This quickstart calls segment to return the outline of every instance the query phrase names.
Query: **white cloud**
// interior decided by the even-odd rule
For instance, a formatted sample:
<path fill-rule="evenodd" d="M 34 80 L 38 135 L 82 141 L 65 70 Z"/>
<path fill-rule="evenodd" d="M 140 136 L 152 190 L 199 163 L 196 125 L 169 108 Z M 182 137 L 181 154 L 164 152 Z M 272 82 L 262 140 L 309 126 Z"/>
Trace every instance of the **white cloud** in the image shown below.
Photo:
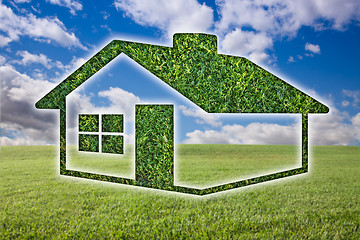
<path fill-rule="evenodd" d="M 14 0 L 15 3 L 29 3 L 32 1 L 30 0 Z"/>
<path fill-rule="evenodd" d="M 105 11 L 102 11 L 99 13 L 103 15 L 103 19 L 106 20 L 110 17 L 110 14 L 109 13 Z"/>
<path fill-rule="evenodd" d="M 111 32 L 111 28 L 106 24 L 102 25 L 99 26 L 104 29 L 105 29 L 110 32 Z"/>
<path fill-rule="evenodd" d="M 277 5 L 274 0 L 267 3 L 264 1 L 254 0 L 256 1 L 248 0 L 241 1 L 235 0 L 220 0 L 215 2 L 220 6 L 220 13 L 221 17 L 220 21 L 215 24 L 219 32 L 227 33 L 233 28 L 250 27 L 259 32 L 278 32 L 277 28 L 280 27 L 277 18 L 285 18 L 286 14 L 281 8 L 281 5 Z M 264 7 L 271 5 L 270 12 Z"/>
<path fill-rule="evenodd" d="M 354 20 L 360 22 L 360 2 L 356 0 L 309 0 L 297 1 L 275 0 L 218 0 L 217 3 L 220 7 L 221 20 L 217 23 L 217 28 L 222 31 L 226 31 L 233 27 L 250 27 L 257 31 L 265 32 L 283 36 L 295 36 L 298 30 L 303 26 L 311 26 L 316 29 L 330 28 L 338 30 L 342 30 L 350 23 Z"/>
<path fill-rule="evenodd" d="M 355 130 L 356 126 L 353 124 L 344 122 L 346 118 L 347 120 L 349 117 L 346 113 L 338 111 L 335 107 L 331 107 L 330 113 L 323 115 L 324 114 L 313 115 L 309 115 L 309 134 L 312 145 L 351 145 L 355 143 L 356 139 Z"/>
<path fill-rule="evenodd" d="M 319 45 L 315 45 L 310 43 L 306 43 L 305 46 L 305 50 L 308 51 L 309 51 L 316 54 L 320 54 L 320 47 Z"/>
<path fill-rule="evenodd" d="M 38 99 L 39 99 L 44 95 L 52 88 L 54 87 L 54 84 L 47 81 L 33 79 L 24 74 L 21 74 L 14 69 L 10 66 L 2 66 L 0 69 L 0 79 L 3 84 L 2 89 L 4 91 L 2 95 L 13 101 L 23 102 L 24 101 L 33 102 Z M 3 107 L 6 104 L 2 104 Z"/>
<path fill-rule="evenodd" d="M 0 35 L 0 47 L 3 47 L 6 46 L 10 41 L 11 43 L 11 39 L 8 37 L 7 37 Z"/>
<path fill-rule="evenodd" d="M 99 97 L 105 98 L 111 102 L 105 106 L 101 106 L 97 104 L 93 104 L 92 99 L 93 95 L 86 93 L 86 85 L 82 85 L 77 89 L 67 96 L 67 103 L 68 110 L 76 114 L 80 112 L 85 113 L 121 113 L 127 116 L 127 120 L 132 121 L 134 116 L 134 105 L 141 103 L 140 98 L 135 95 L 120 88 L 116 87 L 111 87 L 107 90 L 104 90 L 97 93 Z"/>
<path fill-rule="evenodd" d="M 22 57 L 22 59 L 13 61 L 11 62 L 17 63 L 23 65 L 28 65 L 33 63 L 37 63 L 41 64 L 45 67 L 49 69 L 52 68 L 51 61 L 53 61 L 43 54 L 37 54 L 39 55 L 29 53 L 28 51 L 19 51 L 15 54 Z"/>
<path fill-rule="evenodd" d="M 144 26 L 156 27 L 164 31 L 169 36 L 176 32 L 206 32 L 213 24 L 213 10 L 204 4 L 199 4 L 199 2 L 195 0 L 176 0 L 172 1 L 162 0 L 150 0 L 146 1 L 138 0 L 115 0 L 115 6 L 118 11 L 124 11 L 126 15 L 131 18 L 137 23 Z"/>
<path fill-rule="evenodd" d="M 10 66 L 1 66 L 0 69 L 1 95 L 1 128 L 3 128 L 16 133 L 15 139 L 8 136 L 2 136 L 1 140 L 1 144 L 22 144 L 35 144 L 54 143 L 56 140 L 54 131 L 57 127 L 55 124 L 54 112 L 50 114 L 46 111 L 38 111 L 35 107 L 35 102 L 38 100 L 55 86 L 55 84 L 42 80 L 33 79 L 26 75 L 18 72 Z"/>
<path fill-rule="evenodd" d="M 356 114 L 351 120 L 352 124 L 355 126 L 360 127 L 360 113 Z"/>
<path fill-rule="evenodd" d="M 277 124 L 261 123 L 256 122 L 250 124 L 245 127 L 241 127 L 238 125 L 228 125 L 223 127 L 224 131 L 232 135 L 234 138 L 241 139 L 243 144 L 282 144 L 280 145 L 289 144 L 297 144 L 299 137 L 300 129 L 297 129 L 296 125 L 285 126 Z"/>
<path fill-rule="evenodd" d="M 80 110 L 84 113 L 96 113 L 97 110 L 98 112 L 98 108 L 91 103 L 91 96 L 85 94 L 80 91 L 73 91 L 73 92 L 69 94 L 66 98 L 67 106 L 67 114 L 70 119 L 76 118 Z M 70 126 L 73 127 L 75 126 Z"/>
<path fill-rule="evenodd" d="M 72 69 L 74 70 L 78 68 L 86 62 L 86 59 L 82 58 L 78 58 L 74 56 L 73 57 L 69 64 L 65 65 L 61 62 L 60 61 L 56 61 L 54 64 L 56 67 L 65 71 L 68 71 Z"/>
<path fill-rule="evenodd" d="M 230 135 L 221 131 L 209 130 L 204 131 L 196 130 L 185 135 L 189 138 L 184 141 L 184 144 L 241 144 L 241 143 L 238 139 L 234 139 L 229 136 Z"/>
<path fill-rule="evenodd" d="M 360 90 L 356 90 L 352 91 L 353 90 L 347 90 L 343 89 L 342 92 L 343 95 L 347 97 L 352 99 L 352 106 L 357 107 L 360 102 Z M 346 102 L 348 102 L 347 100 Z"/>
<path fill-rule="evenodd" d="M 23 65 L 29 65 L 35 63 L 40 64 L 47 68 L 48 69 L 55 67 L 63 71 L 63 72 L 67 72 L 73 69 L 74 70 L 76 69 L 86 62 L 87 61 L 83 58 L 78 58 L 74 56 L 73 57 L 71 61 L 66 65 L 59 61 L 54 61 L 43 54 L 34 54 L 30 53 L 27 51 L 17 51 L 16 55 L 23 57 L 19 60 L 13 60 L 9 62 L 12 63 Z M 34 78 L 38 79 L 44 79 L 47 77 L 41 77 L 47 75 L 38 69 L 34 69 L 33 71 L 33 75 L 31 76 L 39 76 Z M 64 80 L 62 79 L 68 76 L 63 76 L 58 80 Z M 1 56 L 0 58 L 0 66 L 1 64 Z"/>
<path fill-rule="evenodd" d="M 5 136 L 1 136 L 3 137 L 0 137 L 0 142 L 2 146 L 11 145 L 16 145 L 20 146 L 29 145 L 45 145 L 46 143 L 46 141 L 41 141 L 27 137 L 10 138 Z"/>
<path fill-rule="evenodd" d="M 288 62 L 295 62 L 295 60 L 293 56 L 290 56 L 288 60 Z"/>
<path fill-rule="evenodd" d="M 107 98 L 111 103 L 110 107 L 101 111 L 106 112 L 120 112 L 130 117 L 127 118 L 130 120 L 133 118 L 134 114 L 134 105 L 140 103 L 142 103 L 141 102 L 140 98 L 132 93 L 126 91 L 120 88 L 116 87 L 110 87 L 109 90 L 101 91 L 97 94 L 101 97 Z"/>
<path fill-rule="evenodd" d="M 18 41 L 21 36 L 27 36 L 32 38 L 35 40 L 49 42 L 47 43 L 55 42 L 64 47 L 78 47 L 84 49 L 86 49 L 80 42 L 74 33 L 70 33 L 66 28 L 62 22 L 56 17 L 37 18 L 36 16 L 30 13 L 25 16 L 16 15 L 10 8 L 0 3 L 0 30 L 9 36 L 0 36 L 0 46 L 4 46 L 13 41 Z"/>
<path fill-rule="evenodd" d="M 280 145 L 289 144 L 298 144 L 299 137 L 300 131 L 295 125 L 287 126 L 283 126 L 278 124 L 260 123 L 256 122 L 250 124 L 246 126 L 236 124 L 232 125 L 225 125 L 218 131 L 211 130 L 203 131 L 196 130 L 193 132 L 185 134 L 189 138 L 184 141 L 184 143 L 189 144 L 199 144 L 210 143 L 215 144 L 219 143 L 226 144 L 282 144 Z"/>
<path fill-rule="evenodd" d="M 4 65 L 6 61 L 5 56 L 4 58 L 1 54 L 0 57 L 0 66 Z"/>
<path fill-rule="evenodd" d="M 255 33 L 251 31 L 243 31 L 238 28 L 233 31 L 227 34 L 224 39 L 221 43 L 224 50 L 232 53 L 233 54 L 237 54 L 243 56 L 248 56 L 252 60 L 258 63 L 263 61 L 269 57 L 264 51 L 268 49 L 272 48 L 273 44 L 272 39 L 264 33 Z"/>
<path fill-rule="evenodd" d="M 78 1 L 74 0 L 48 0 L 46 1 L 52 4 L 61 6 L 65 7 L 69 9 L 71 14 L 75 15 L 77 10 L 78 11 L 79 11 L 83 9 L 83 8 L 82 4 Z"/>
<path fill-rule="evenodd" d="M 236 48 L 232 46 L 237 43 L 236 47 L 241 48 L 241 45 L 244 41 L 241 34 L 237 36 L 232 36 L 238 28 L 240 32 L 253 32 L 253 35 L 263 36 L 262 39 L 268 38 L 273 41 L 278 40 L 284 37 L 295 37 L 301 27 L 306 26 L 310 26 L 317 30 L 328 28 L 339 30 L 344 30 L 349 23 L 356 22 L 360 22 L 360 2 L 356 0 L 307 0 L 297 1 L 275 0 L 218 0 L 216 2 L 219 7 L 220 20 L 215 23 L 216 29 L 216 33 L 226 39 L 230 34 L 233 44 L 227 45 L 223 43 L 223 50 L 229 54 L 236 53 Z M 267 61 L 267 57 L 266 50 L 271 49 L 272 45 L 269 41 L 264 41 L 265 44 L 258 43 L 256 54 L 262 53 L 264 56 L 257 60 Z M 316 53 L 320 53 L 320 48 L 315 46 L 310 48 Z M 245 56 L 251 56 L 248 52 Z"/>
<path fill-rule="evenodd" d="M 355 115 L 351 120 L 353 127 L 354 125 L 355 131 L 355 136 L 358 142 L 359 140 L 360 142 L 360 113 L 359 113 Z"/>
<path fill-rule="evenodd" d="M 210 126 L 217 127 L 222 125 L 221 121 L 219 121 L 218 117 L 214 116 L 213 114 L 207 113 L 203 110 L 199 108 L 200 109 L 190 109 L 183 105 L 180 105 L 179 108 L 185 116 L 190 116 L 196 118 L 196 122 L 199 124 L 209 124 Z"/>
<path fill-rule="evenodd" d="M 53 61 L 51 62 L 52 66 L 58 68 L 59 70 L 60 71 L 55 71 L 56 78 L 50 80 L 53 82 L 59 82 L 63 80 L 69 76 L 69 75 L 86 62 L 86 59 L 73 56 L 72 60 L 67 64 L 65 65 L 60 61 Z"/>
<path fill-rule="evenodd" d="M 67 69 L 74 68 L 76 69 L 82 65 L 86 62 L 86 59 L 82 58 L 78 58 L 74 56 L 71 61 L 68 65 L 64 66 L 66 70 Z"/>
<path fill-rule="evenodd" d="M 300 144 L 301 134 L 301 126 L 296 124 L 287 126 L 276 124 L 254 122 L 246 126 L 235 124 L 222 126 L 220 130 L 208 130 L 204 131 L 196 130 L 186 134 L 187 138 L 184 142 L 186 144 Z M 349 117 L 346 113 L 338 111 L 335 107 L 331 107 L 331 111 L 327 114 L 309 114 L 309 141 L 311 145 L 353 145 L 360 142 L 360 112 L 351 118 L 351 122 L 345 122 Z"/>
<path fill-rule="evenodd" d="M 45 71 L 35 68 L 32 73 L 31 77 L 34 79 L 41 80 L 48 80 L 47 73 L 46 75 Z"/>
<path fill-rule="evenodd" d="M 41 14 L 41 10 L 39 8 L 39 4 L 37 4 L 37 8 L 35 8 L 35 7 L 31 5 L 31 9 L 35 12 L 39 14 Z"/>
<path fill-rule="evenodd" d="M 273 61 L 267 53 L 273 46 L 273 42 L 285 37 L 295 37 L 302 26 L 309 26 L 316 30 L 328 29 L 345 30 L 348 24 L 360 22 L 360 2 L 356 0 L 308 0 L 298 1 L 276 0 L 217 0 L 218 12 L 221 19 L 215 23 L 213 19 L 213 10 L 204 4 L 200 4 L 196 0 L 158 1 L 152 0 L 148 1 L 132 0 L 115 0 L 115 7 L 140 25 L 155 27 L 163 31 L 169 36 L 176 32 L 208 32 L 215 26 L 214 32 L 220 37 L 222 51 L 229 54 L 237 54 L 246 57 L 258 63 Z M 320 48 L 315 45 L 314 51 L 320 54 Z"/>
<path fill-rule="evenodd" d="M 350 102 L 345 100 L 341 102 L 341 105 L 344 107 L 346 107 L 350 105 Z"/>
<path fill-rule="evenodd" d="M 268 54 L 264 52 L 252 52 L 248 57 L 251 61 L 257 64 L 260 64 L 264 62 L 270 63 L 274 61 L 273 59 L 270 59 Z"/>

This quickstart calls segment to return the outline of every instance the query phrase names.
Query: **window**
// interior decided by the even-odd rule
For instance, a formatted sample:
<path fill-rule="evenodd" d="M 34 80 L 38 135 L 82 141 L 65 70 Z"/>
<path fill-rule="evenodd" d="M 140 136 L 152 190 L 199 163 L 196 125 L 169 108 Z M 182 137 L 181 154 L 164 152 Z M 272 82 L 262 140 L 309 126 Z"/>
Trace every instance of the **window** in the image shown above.
<path fill-rule="evenodd" d="M 92 152 L 97 152 L 117 154 L 124 154 L 124 139 L 123 134 L 124 130 L 123 123 L 123 114 L 102 114 L 100 119 L 98 114 L 79 114 L 79 134 L 79 151 Z"/>

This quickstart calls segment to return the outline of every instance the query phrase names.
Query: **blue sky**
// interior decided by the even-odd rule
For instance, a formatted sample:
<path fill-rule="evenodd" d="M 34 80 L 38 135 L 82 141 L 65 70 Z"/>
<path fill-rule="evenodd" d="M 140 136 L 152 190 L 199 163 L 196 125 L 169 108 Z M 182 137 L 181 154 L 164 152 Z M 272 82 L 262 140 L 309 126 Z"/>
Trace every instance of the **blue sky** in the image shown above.
<path fill-rule="evenodd" d="M 360 145 L 360 21 L 360 2 L 355 0 L 317 0 L 295 1 L 276 0 L 268 1 L 259 0 L 229 1 L 198 1 L 194 0 L 160 1 L 119 0 L 97 3 L 73 0 L 49 0 L 44 1 L 16 0 L 12 1 L 0 1 L 0 69 L 1 91 L 1 145 L 58 144 L 58 112 L 34 109 L 34 103 L 87 60 L 112 39 L 119 39 L 171 46 L 173 34 L 177 32 L 197 32 L 217 34 L 219 53 L 246 57 L 313 97 L 328 105 L 331 110 L 329 114 L 310 117 L 310 143 L 316 145 Z M 127 124 L 131 126 L 131 104 L 138 102 L 174 102 L 177 107 L 177 142 L 182 143 L 226 143 L 277 144 L 292 143 L 295 134 L 299 134 L 299 126 L 295 124 L 298 116 L 249 115 L 232 117 L 206 114 L 122 55 L 88 84 L 74 93 L 77 111 L 120 110 L 130 116 Z M 127 136 L 131 141 L 133 132 L 129 131 Z M 76 132 L 76 126 L 71 130 Z"/>

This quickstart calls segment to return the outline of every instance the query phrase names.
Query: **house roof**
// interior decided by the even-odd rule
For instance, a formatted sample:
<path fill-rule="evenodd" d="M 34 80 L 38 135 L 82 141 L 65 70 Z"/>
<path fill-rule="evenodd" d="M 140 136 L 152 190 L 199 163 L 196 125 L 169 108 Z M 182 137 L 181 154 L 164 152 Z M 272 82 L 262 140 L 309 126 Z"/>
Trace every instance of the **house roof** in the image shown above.
<path fill-rule="evenodd" d="M 219 54 L 217 52 L 217 37 L 209 34 L 175 34 L 173 38 L 173 47 L 167 47 L 140 43 L 115 40 L 111 42 L 36 103 L 36 108 L 55 109 L 65 109 L 65 97 L 121 53 L 125 54 L 200 107 L 210 113 L 325 113 L 329 111 L 328 107 L 255 64 L 245 58 Z"/>

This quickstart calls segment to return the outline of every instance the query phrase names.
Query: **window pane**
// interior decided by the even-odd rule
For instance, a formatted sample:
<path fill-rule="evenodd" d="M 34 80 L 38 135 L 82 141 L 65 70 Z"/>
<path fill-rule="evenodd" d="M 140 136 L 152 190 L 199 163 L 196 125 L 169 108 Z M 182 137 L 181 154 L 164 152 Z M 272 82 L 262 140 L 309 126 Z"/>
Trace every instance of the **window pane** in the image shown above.
<path fill-rule="evenodd" d="M 123 154 L 124 152 L 123 136 L 119 135 L 102 135 L 102 152 L 104 153 Z"/>
<path fill-rule="evenodd" d="M 99 132 L 99 115 L 97 114 L 79 114 L 79 131 L 84 132 Z"/>
<path fill-rule="evenodd" d="M 123 131 L 123 115 L 121 114 L 106 114 L 102 115 L 102 132 L 115 132 L 122 133 Z"/>
<path fill-rule="evenodd" d="M 98 135 L 80 134 L 79 135 L 79 151 L 94 152 L 99 152 L 99 137 Z"/>

